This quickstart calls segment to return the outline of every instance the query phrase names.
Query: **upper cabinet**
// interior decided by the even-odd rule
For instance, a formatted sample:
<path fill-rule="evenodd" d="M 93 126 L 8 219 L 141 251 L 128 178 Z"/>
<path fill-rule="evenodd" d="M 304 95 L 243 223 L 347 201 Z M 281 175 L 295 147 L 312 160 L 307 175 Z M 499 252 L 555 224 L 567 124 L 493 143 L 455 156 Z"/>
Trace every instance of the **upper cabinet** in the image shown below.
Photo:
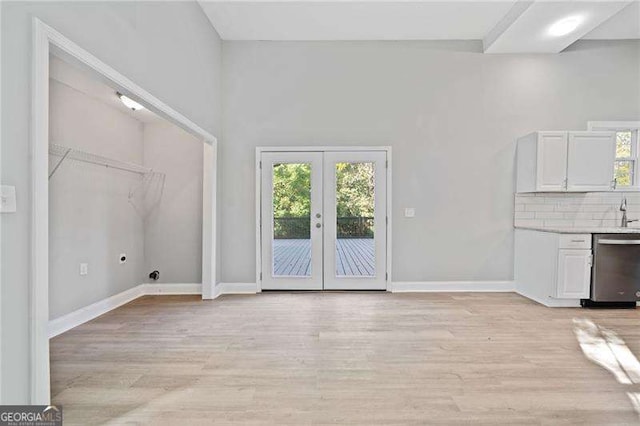
<path fill-rule="evenodd" d="M 613 177 L 616 144 L 614 132 L 575 131 L 539 131 L 519 139 L 517 149 L 517 192 L 568 192 L 607 191 L 615 188 L 615 183 Z"/>
<path fill-rule="evenodd" d="M 615 133 L 611 132 L 568 132 L 567 191 L 605 191 L 615 188 L 614 175 L 614 167 L 616 148 Z"/>

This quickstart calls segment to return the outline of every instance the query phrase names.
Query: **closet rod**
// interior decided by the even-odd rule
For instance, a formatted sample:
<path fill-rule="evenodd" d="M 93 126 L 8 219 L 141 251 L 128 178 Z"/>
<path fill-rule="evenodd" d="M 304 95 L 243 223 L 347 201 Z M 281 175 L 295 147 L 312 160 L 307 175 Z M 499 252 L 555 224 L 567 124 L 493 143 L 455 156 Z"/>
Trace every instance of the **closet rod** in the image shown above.
<path fill-rule="evenodd" d="M 50 173 L 49 178 L 50 179 L 58 169 L 63 162 L 68 159 L 106 167 L 143 175 L 153 173 L 152 169 L 141 166 L 137 164 L 121 161 L 71 148 L 56 144 L 50 144 L 49 151 L 50 154 L 62 157 Z"/>

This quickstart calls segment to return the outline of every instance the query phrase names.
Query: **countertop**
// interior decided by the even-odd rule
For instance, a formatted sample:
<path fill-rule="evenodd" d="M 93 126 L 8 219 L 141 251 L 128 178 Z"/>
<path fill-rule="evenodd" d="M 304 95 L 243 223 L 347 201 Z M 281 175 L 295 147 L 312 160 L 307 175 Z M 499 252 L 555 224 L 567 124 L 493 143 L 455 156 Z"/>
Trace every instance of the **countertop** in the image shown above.
<path fill-rule="evenodd" d="M 551 227 L 516 226 L 515 229 L 521 229 L 538 231 L 555 233 L 576 234 L 629 234 L 640 233 L 640 228 L 604 227 L 599 228 L 597 227 L 579 227 L 573 228 Z"/>

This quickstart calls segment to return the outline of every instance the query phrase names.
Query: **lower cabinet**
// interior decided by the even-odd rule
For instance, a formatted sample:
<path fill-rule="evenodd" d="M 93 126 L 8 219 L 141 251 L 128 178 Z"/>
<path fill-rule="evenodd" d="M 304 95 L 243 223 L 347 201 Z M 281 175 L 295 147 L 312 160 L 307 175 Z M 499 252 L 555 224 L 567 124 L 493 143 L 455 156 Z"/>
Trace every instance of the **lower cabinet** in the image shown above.
<path fill-rule="evenodd" d="M 566 234 L 520 229 L 516 229 L 515 236 L 515 248 L 514 277 L 517 291 L 523 295 L 547 306 L 567 307 L 580 306 L 580 299 L 589 298 L 590 294 L 592 255 L 590 234 Z"/>
<path fill-rule="evenodd" d="M 557 279 L 556 282 L 556 297 L 560 299 L 582 299 L 589 298 L 590 294 L 590 288 L 592 257 L 591 250 L 579 249 L 559 249 L 558 254 Z"/>

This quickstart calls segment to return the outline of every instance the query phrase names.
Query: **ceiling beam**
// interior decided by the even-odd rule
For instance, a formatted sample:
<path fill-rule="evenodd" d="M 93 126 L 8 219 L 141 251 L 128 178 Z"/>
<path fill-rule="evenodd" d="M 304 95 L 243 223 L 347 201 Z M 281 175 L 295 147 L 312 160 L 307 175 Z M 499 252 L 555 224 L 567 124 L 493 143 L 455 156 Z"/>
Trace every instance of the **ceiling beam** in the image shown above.
<path fill-rule="evenodd" d="M 536 1 L 518 1 L 507 14 L 488 34 L 483 41 L 484 53 L 556 53 L 560 52 L 578 40 L 631 3 L 633 1 L 553 1 L 540 0 Z M 576 25 L 575 29 L 564 34 L 551 34 L 550 27 L 563 20 L 572 20 Z"/>
<path fill-rule="evenodd" d="M 504 32 L 515 23 L 518 18 L 534 3 L 534 0 L 518 0 L 509 11 L 483 39 L 483 48 L 486 53 L 489 49 Z"/>

